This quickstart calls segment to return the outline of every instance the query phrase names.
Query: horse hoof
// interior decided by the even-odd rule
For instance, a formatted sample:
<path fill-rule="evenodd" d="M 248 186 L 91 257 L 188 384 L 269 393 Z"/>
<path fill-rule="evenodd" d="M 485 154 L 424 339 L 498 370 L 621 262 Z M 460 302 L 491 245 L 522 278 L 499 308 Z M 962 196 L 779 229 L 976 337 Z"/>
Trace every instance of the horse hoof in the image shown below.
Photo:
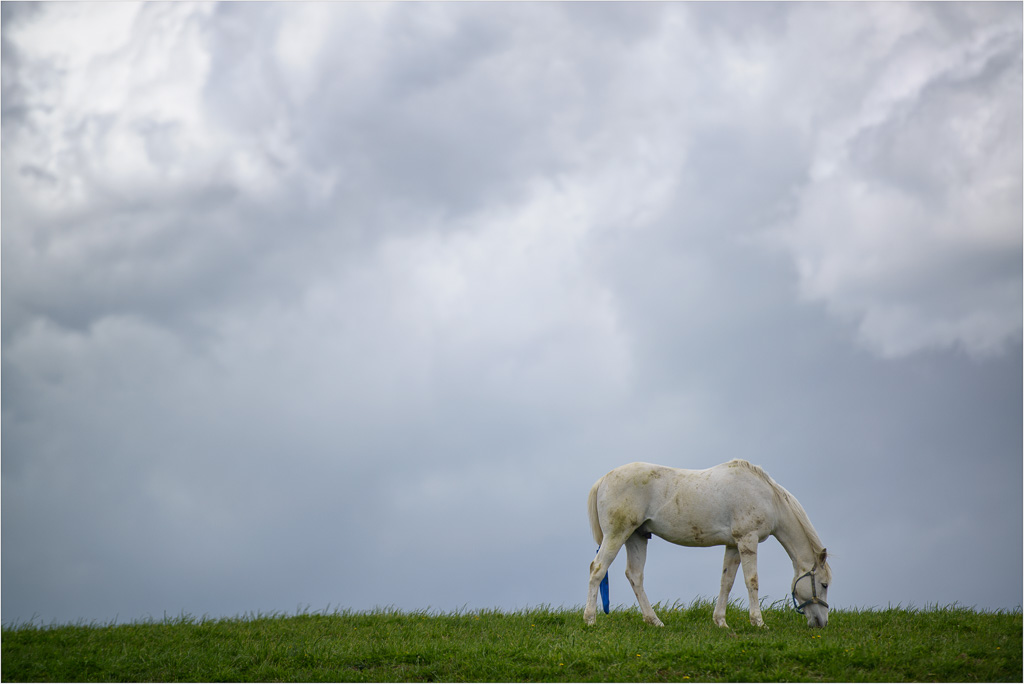
<path fill-rule="evenodd" d="M 656 627 L 664 627 L 664 623 L 658 618 L 656 616 L 649 618 L 645 618 L 645 621 L 649 624 Z"/>

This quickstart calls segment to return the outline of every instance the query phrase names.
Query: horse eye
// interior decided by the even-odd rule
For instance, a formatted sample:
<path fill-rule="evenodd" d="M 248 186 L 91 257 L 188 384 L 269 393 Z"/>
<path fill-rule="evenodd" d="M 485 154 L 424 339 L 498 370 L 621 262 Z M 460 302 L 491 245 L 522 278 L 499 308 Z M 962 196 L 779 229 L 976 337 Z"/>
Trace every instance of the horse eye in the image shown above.
<path fill-rule="evenodd" d="M 828 584 L 826 583 L 822 583 L 821 585 L 823 589 L 827 589 L 828 588 Z"/>

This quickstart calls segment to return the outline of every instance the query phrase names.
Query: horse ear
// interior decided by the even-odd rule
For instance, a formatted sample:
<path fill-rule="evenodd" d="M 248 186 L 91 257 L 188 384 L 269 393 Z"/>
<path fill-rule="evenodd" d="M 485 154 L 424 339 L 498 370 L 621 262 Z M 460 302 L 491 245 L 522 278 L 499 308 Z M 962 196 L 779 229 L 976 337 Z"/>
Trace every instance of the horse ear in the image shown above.
<path fill-rule="evenodd" d="M 827 549 L 823 548 L 819 555 L 818 560 L 818 565 L 823 566 L 827 559 Z"/>

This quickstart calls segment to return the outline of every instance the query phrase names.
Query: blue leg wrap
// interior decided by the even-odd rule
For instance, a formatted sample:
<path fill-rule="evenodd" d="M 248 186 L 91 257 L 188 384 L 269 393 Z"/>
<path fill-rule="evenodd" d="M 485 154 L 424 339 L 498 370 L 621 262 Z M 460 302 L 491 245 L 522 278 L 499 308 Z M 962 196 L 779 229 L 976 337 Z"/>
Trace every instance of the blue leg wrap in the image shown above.
<path fill-rule="evenodd" d="M 599 588 L 603 606 L 604 613 L 609 614 L 609 605 L 610 601 L 609 596 L 609 582 L 607 572 L 601 582 Z"/>

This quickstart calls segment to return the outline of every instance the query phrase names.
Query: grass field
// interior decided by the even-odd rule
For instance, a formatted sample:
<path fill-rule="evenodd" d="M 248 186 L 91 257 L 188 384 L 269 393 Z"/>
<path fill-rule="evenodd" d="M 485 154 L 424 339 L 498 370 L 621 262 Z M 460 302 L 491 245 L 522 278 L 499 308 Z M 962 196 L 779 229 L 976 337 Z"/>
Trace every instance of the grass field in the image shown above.
<path fill-rule="evenodd" d="M 780 604 L 763 611 L 769 630 L 751 628 L 744 609 L 731 605 L 726 618 L 733 629 L 723 630 L 711 624 L 712 603 L 698 600 L 694 604 L 656 607 L 667 627 L 659 629 L 645 625 L 636 609 L 615 610 L 609 615 L 599 614 L 596 627 L 584 627 L 581 609 L 539 609 L 510 613 L 491 611 L 438 614 L 382 611 L 208 620 L 186 618 L 112 626 L 15 626 L 2 629 L 2 681 L 678 681 L 1022 681 L 1022 612 L 981 613 L 958 607 L 917 610 L 832 611 L 827 628 L 811 631 L 802 617 Z"/>

